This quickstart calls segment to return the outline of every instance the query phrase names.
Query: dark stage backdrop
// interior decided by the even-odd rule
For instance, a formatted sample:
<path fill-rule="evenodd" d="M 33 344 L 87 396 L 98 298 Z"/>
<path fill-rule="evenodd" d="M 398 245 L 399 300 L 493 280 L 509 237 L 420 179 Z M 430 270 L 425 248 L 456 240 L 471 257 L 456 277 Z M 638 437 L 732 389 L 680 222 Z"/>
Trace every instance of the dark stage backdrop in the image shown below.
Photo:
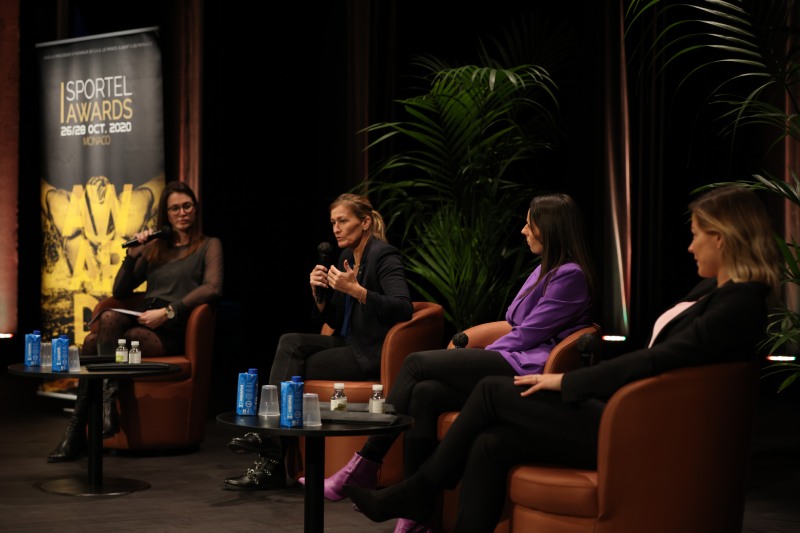
<path fill-rule="evenodd" d="M 161 56 L 156 27 L 109 34 L 37 44 L 40 73 L 42 168 L 40 196 L 43 234 L 42 261 L 42 335 L 68 334 L 73 343 L 80 345 L 88 332 L 86 324 L 97 301 L 109 295 L 124 254 L 123 243 L 145 227 L 154 227 L 157 204 L 164 185 L 164 155 Z"/>

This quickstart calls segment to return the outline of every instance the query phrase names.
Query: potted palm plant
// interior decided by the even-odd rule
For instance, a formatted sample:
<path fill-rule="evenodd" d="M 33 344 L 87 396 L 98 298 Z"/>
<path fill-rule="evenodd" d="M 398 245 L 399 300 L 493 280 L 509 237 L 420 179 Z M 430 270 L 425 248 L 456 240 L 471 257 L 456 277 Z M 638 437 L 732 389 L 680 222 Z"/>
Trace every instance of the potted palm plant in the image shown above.
<path fill-rule="evenodd" d="M 496 64 L 451 67 L 437 58 L 427 57 L 417 59 L 428 87 L 424 93 L 398 101 L 405 113 L 402 121 L 378 123 L 367 128 L 372 140 L 367 149 L 373 150 L 391 139 L 397 149 L 379 165 L 366 185 L 392 226 L 399 226 L 411 284 L 425 298 L 443 305 L 446 319 L 457 331 L 484 321 L 498 320 L 520 282 L 535 266 L 518 233 L 535 185 L 521 163 L 552 148 L 558 109 L 555 83 L 544 68 L 528 64 L 503 68 Z"/>
<path fill-rule="evenodd" d="M 718 109 L 724 125 L 720 133 L 735 142 L 737 131 L 743 128 L 760 127 L 761 131 L 774 132 L 768 150 L 783 143 L 786 153 L 798 154 L 800 139 L 800 22 L 794 0 L 749 1 L 743 0 L 691 0 L 677 4 L 660 0 L 631 0 L 628 11 L 628 28 L 646 21 L 658 21 L 655 41 L 649 51 L 655 62 L 664 65 L 689 61 L 684 80 L 699 74 L 715 77 L 715 88 L 707 101 Z M 791 352 L 796 354 L 800 345 L 800 313 L 786 305 L 772 314 L 765 346 L 773 353 Z M 765 171 L 753 175 L 751 179 L 735 182 L 758 190 L 767 191 L 795 206 L 800 208 L 800 185 L 797 169 L 789 167 L 788 180 Z M 800 249 L 794 238 L 777 237 L 785 260 L 782 281 L 788 292 L 797 291 L 800 286 Z M 778 389 L 784 390 L 800 376 L 800 364 L 793 362 L 777 362 L 766 367 L 766 375 L 781 374 L 785 376 Z M 714 183 L 705 187 L 717 187 L 727 183 Z"/>
<path fill-rule="evenodd" d="M 458 331 L 479 323 L 500 319 L 524 278 L 537 266 L 519 233 L 528 204 L 541 183 L 535 171 L 537 157 L 554 149 L 562 130 L 555 75 L 570 66 L 576 46 L 574 34 L 565 22 L 553 23 L 532 10 L 528 17 L 518 17 L 497 37 L 479 38 L 475 64 L 454 66 L 435 56 L 418 57 L 411 65 L 419 69 L 422 89 L 416 95 L 396 101 L 400 108 L 401 120 L 376 123 L 367 128 L 371 141 L 367 148 L 376 162 L 369 180 L 360 186 L 376 200 L 393 231 L 399 232 L 412 286 L 426 299 L 442 304 L 448 325 Z"/>

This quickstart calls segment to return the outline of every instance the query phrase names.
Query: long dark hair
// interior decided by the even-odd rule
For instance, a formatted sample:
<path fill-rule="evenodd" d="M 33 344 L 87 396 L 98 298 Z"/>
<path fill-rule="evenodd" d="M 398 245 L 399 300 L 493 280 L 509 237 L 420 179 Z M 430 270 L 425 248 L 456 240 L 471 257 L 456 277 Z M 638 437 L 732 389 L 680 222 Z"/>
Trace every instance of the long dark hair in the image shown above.
<path fill-rule="evenodd" d="M 542 243 L 543 249 L 541 256 L 541 274 L 534 287 L 542 282 L 546 284 L 551 272 L 555 272 L 560 266 L 568 262 L 573 262 L 580 266 L 586 278 L 588 288 L 593 299 L 596 293 L 596 282 L 594 268 L 589 249 L 582 215 L 574 200 L 568 195 L 560 193 L 536 196 L 531 200 L 528 223 L 532 227 L 535 222 L 540 232 L 538 237 Z"/>
<path fill-rule="evenodd" d="M 203 240 L 201 225 L 200 206 L 194 191 L 185 183 L 181 181 L 171 181 L 166 184 L 161 194 L 159 201 L 157 215 L 157 225 L 160 230 L 164 225 L 169 225 L 169 218 L 167 209 L 169 196 L 175 193 L 180 193 L 189 196 L 194 206 L 194 222 L 187 232 L 189 236 L 189 244 L 187 248 L 187 253 L 192 253 L 199 247 Z M 145 253 L 148 261 L 155 263 L 159 262 L 165 257 L 168 250 L 173 247 L 174 235 L 172 239 L 157 239 L 154 246 L 150 247 Z"/>

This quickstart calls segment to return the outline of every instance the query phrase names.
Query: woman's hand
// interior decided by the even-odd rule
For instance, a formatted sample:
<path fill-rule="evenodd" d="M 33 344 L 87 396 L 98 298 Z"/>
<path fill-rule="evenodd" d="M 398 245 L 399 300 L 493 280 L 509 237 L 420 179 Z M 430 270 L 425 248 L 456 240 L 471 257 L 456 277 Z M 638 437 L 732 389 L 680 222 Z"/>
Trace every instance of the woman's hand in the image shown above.
<path fill-rule="evenodd" d="M 143 231 L 137 233 L 133 235 L 133 238 L 137 240 L 141 244 L 145 244 L 150 236 L 154 233 L 154 230 L 148 228 Z M 142 254 L 144 248 L 141 246 L 135 246 L 137 247 L 128 248 L 127 254 L 132 257 L 137 257 Z"/>
<path fill-rule="evenodd" d="M 138 318 L 138 323 L 151 329 L 156 329 L 162 325 L 168 320 L 165 308 L 161 308 L 157 309 L 151 309 L 143 312 Z"/>
<path fill-rule="evenodd" d="M 357 298 L 361 291 L 361 287 L 356 280 L 356 273 L 349 264 L 346 259 L 343 264 L 344 270 L 338 270 L 334 265 L 329 269 L 327 282 L 329 287 Z"/>
<path fill-rule="evenodd" d="M 559 374 L 534 374 L 518 376 L 514 376 L 514 384 L 518 386 L 529 386 L 529 388 L 522 392 L 520 396 L 528 396 L 539 390 L 547 390 L 560 391 L 563 373 Z"/>
<path fill-rule="evenodd" d="M 316 265 L 310 274 L 310 285 L 313 293 L 315 296 L 318 287 L 320 291 L 328 287 L 328 270 L 325 266 L 321 265 Z"/>

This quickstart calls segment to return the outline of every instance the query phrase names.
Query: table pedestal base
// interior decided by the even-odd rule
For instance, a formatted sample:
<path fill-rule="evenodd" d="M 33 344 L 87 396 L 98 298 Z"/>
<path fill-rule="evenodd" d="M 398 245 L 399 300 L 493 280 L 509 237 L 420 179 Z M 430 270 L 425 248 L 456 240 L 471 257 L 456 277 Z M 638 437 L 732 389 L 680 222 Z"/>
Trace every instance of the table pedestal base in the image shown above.
<path fill-rule="evenodd" d="M 151 485 L 143 481 L 125 478 L 104 478 L 100 486 L 91 486 L 87 481 L 86 477 L 78 477 L 76 476 L 45 481 L 37 484 L 37 487 L 44 491 L 57 494 L 76 496 L 92 496 L 99 497 L 120 496 L 134 492 L 148 489 Z"/>

